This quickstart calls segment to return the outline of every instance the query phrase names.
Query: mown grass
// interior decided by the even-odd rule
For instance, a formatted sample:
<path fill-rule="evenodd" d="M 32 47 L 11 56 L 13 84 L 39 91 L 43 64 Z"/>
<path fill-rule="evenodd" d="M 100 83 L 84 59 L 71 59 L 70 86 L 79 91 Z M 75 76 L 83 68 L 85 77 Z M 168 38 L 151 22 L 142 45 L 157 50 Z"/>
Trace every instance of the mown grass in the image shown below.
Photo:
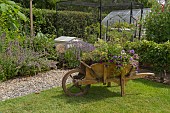
<path fill-rule="evenodd" d="M 12 99 L 2 102 L 0 102 L 0 113 L 170 113 L 170 86 L 141 79 L 139 80 L 129 81 L 126 87 L 126 96 L 122 97 L 120 95 L 120 87 L 116 86 L 115 84 L 111 87 L 107 87 L 100 84 L 93 85 L 90 89 L 88 94 L 82 97 L 69 97 L 64 94 L 62 88 L 59 87 L 44 91 L 39 94 L 31 94 L 23 97 Z"/>

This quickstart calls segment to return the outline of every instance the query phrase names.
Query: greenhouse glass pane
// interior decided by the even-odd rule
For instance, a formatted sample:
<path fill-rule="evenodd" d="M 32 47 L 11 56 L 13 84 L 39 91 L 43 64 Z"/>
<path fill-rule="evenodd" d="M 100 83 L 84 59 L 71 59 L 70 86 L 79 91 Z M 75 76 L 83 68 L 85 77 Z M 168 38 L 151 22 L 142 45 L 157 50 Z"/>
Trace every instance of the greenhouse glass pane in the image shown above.
<path fill-rule="evenodd" d="M 128 22 L 129 24 L 130 20 L 130 10 L 116 10 L 118 11 L 113 11 L 108 14 L 102 21 L 102 24 L 106 26 L 107 26 L 107 21 L 108 23 L 108 25 L 110 25 L 116 22 L 120 22 L 118 21 L 123 22 Z M 133 9 L 133 17 L 137 20 L 139 20 L 141 15 L 141 9 Z M 149 8 L 145 8 L 144 10 L 143 8 L 143 18 L 145 18 L 146 14 L 151 11 Z M 134 22 L 134 19 L 132 19 L 132 22 Z"/>

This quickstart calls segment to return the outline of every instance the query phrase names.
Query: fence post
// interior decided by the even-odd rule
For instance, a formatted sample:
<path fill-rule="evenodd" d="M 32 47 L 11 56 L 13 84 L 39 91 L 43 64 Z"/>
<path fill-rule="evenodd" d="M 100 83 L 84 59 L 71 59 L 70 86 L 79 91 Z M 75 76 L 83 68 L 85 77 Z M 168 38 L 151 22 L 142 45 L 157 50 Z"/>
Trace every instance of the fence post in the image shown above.
<path fill-rule="evenodd" d="M 33 31 L 33 16 L 32 5 L 32 1 L 34 0 L 30 0 L 30 35 L 32 38 L 34 34 Z"/>

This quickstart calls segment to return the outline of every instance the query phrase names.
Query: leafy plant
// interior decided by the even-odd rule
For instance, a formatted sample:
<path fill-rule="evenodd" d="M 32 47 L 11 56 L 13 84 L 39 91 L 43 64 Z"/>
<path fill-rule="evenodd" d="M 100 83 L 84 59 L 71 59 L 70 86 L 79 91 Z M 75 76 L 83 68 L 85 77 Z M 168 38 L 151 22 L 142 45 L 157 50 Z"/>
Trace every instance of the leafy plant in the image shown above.
<path fill-rule="evenodd" d="M 107 36 L 108 40 L 116 44 L 117 43 L 121 44 L 122 45 L 128 41 L 132 40 L 132 38 L 134 34 L 135 26 L 131 24 L 129 24 L 125 22 L 117 22 L 115 23 L 109 27 L 109 30 L 108 28 L 109 32 L 107 34 Z M 130 30 L 125 30 L 128 29 Z"/>
<path fill-rule="evenodd" d="M 170 20 L 169 22 L 170 18 L 170 5 L 168 2 L 165 6 L 164 11 L 162 11 L 161 5 L 157 3 L 155 3 L 152 8 L 150 13 L 146 16 L 145 22 L 146 34 L 147 40 L 154 41 L 158 43 L 162 43 L 167 41 L 170 40 Z"/>
<path fill-rule="evenodd" d="M 165 73 L 170 71 L 170 67 L 169 63 L 170 59 L 170 48 L 169 50 L 170 45 L 169 41 L 161 44 L 156 43 L 152 41 L 143 40 L 139 42 L 127 42 L 126 46 L 124 47 L 127 49 L 134 49 L 140 56 L 140 63 L 144 66 L 153 70 L 159 73 L 160 75 L 160 76 L 164 77 L 166 76 L 163 76 L 167 74 Z M 143 51 L 144 50 L 146 51 Z"/>
<path fill-rule="evenodd" d="M 78 66 L 80 62 L 79 63 L 80 55 L 80 50 L 79 52 L 76 48 L 72 47 L 74 48 L 67 49 L 65 53 L 64 54 L 64 58 L 66 67 L 69 68 L 74 68 Z"/>
<path fill-rule="evenodd" d="M 94 44 L 98 39 L 99 37 L 100 39 L 99 35 L 100 37 L 100 24 L 98 23 L 94 23 L 96 24 L 92 24 L 86 27 L 84 33 L 85 31 L 85 40 L 90 43 Z M 106 33 L 105 32 L 105 29 L 103 25 L 102 26 L 102 34 Z"/>
<path fill-rule="evenodd" d="M 16 4 L 15 3 L 15 2 L 8 0 L 1 0 L 0 3 L 0 17 L 1 15 L 0 24 L 0 30 L 4 31 L 8 30 L 7 31 L 9 30 L 18 31 L 20 27 L 20 21 L 26 21 L 26 16 L 22 13 L 20 12 L 21 8 Z"/>

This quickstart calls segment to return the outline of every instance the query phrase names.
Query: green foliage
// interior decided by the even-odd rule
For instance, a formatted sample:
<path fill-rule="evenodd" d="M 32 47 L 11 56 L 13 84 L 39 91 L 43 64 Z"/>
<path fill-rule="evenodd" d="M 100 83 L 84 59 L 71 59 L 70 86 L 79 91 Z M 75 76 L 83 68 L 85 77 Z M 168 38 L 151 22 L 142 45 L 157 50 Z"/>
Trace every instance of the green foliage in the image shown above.
<path fill-rule="evenodd" d="M 146 65 L 146 64 L 148 65 L 149 64 L 154 70 L 159 72 L 163 72 L 163 70 L 165 70 L 170 71 L 170 66 L 168 65 L 170 60 L 170 45 L 169 41 L 165 43 L 161 44 L 158 44 L 152 41 L 142 40 L 144 41 L 136 42 L 127 42 L 126 46 L 124 47 L 127 49 L 134 49 L 140 56 L 140 62 Z"/>
<path fill-rule="evenodd" d="M 14 62 L 15 60 L 12 56 L 12 58 L 8 56 L 2 56 L 5 54 L 0 54 L 0 80 L 3 80 L 11 78 L 16 76 L 18 72 L 17 66 Z"/>
<path fill-rule="evenodd" d="M 57 65 L 59 69 L 60 68 L 65 68 L 70 69 L 75 68 L 79 66 L 80 62 L 79 59 L 80 61 L 81 51 L 73 47 L 68 49 L 67 49 L 62 53 L 58 53 L 58 58 L 59 64 Z"/>
<path fill-rule="evenodd" d="M 154 4 L 152 3 L 155 2 L 155 0 L 135 0 L 135 1 L 143 4 L 145 8 L 146 7 L 150 7 Z"/>
<path fill-rule="evenodd" d="M 91 52 L 87 52 L 83 53 L 82 58 L 82 60 L 86 62 L 86 63 L 90 63 L 91 64 L 95 62 L 99 62 L 103 60 L 104 61 L 109 60 L 107 59 L 108 53 L 108 43 L 107 43 L 101 39 L 97 40 L 99 41 L 96 41 L 94 45 L 96 49 Z"/>
<path fill-rule="evenodd" d="M 15 3 L 15 2 L 8 0 L 1 0 L 0 3 L 0 17 L 1 15 L 0 24 L 0 30 L 3 31 L 17 31 L 19 30 L 21 26 L 20 27 L 20 23 L 22 20 L 26 21 L 26 18 L 24 14 L 19 11 L 21 10 L 20 7 L 16 4 Z"/>
<path fill-rule="evenodd" d="M 45 35 L 42 33 L 37 33 L 37 34 L 34 38 L 33 36 L 32 42 L 33 40 L 33 47 L 34 51 L 43 53 L 43 57 L 46 57 L 48 59 L 57 60 L 58 56 L 56 50 L 54 48 L 55 44 L 54 40 L 54 36 L 50 35 Z"/>
<path fill-rule="evenodd" d="M 33 6 L 37 8 L 46 9 L 55 9 L 55 5 L 57 1 L 62 1 L 60 0 L 33 0 Z M 21 4 L 22 6 L 22 7 L 26 8 L 30 8 L 29 7 L 30 0 L 12 0 L 14 1 Z"/>
<path fill-rule="evenodd" d="M 67 50 L 66 51 L 64 54 L 64 58 L 66 67 L 69 68 L 74 68 L 79 66 L 80 62 L 79 60 L 80 56 L 80 51 L 79 51 L 75 48 L 71 48 Z"/>
<path fill-rule="evenodd" d="M 58 34 L 58 37 L 59 36 L 63 35 L 70 36 L 76 36 L 80 38 L 85 37 L 84 31 L 86 26 L 88 26 L 97 21 L 97 18 L 92 15 L 91 13 L 87 13 L 72 11 L 58 11 L 56 15 L 56 11 L 52 10 L 36 9 L 33 10 L 34 20 L 34 25 L 35 33 L 41 32 L 44 34 Z M 26 10 L 27 15 L 29 18 L 29 10 Z M 57 32 L 58 30 L 58 33 Z"/>
<path fill-rule="evenodd" d="M 101 40 L 98 40 L 95 44 L 96 49 L 91 52 L 85 53 L 83 53 L 82 58 L 82 60 L 88 64 L 99 63 L 106 62 L 115 64 L 118 69 L 122 69 L 125 67 L 123 66 L 131 65 L 135 68 L 139 67 L 138 66 L 138 56 L 137 54 L 133 54 L 135 53 L 134 50 L 127 51 L 123 50 L 123 47 L 119 44 L 113 44 L 110 42 L 106 42 L 100 39 Z"/>
<path fill-rule="evenodd" d="M 85 40 L 90 43 L 94 44 L 96 42 L 100 35 L 100 24 L 99 23 L 96 23 L 92 24 L 86 27 L 84 33 L 85 31 Z M 105 29 L 103 25 L 102 26 L 102 34 L 106 33 L 105 32 Z"/>
<path fill-rule="evenodd" d="M 156 5 L 153 5 L 151 12 L 148 14 L 145 20 L 146 22 L 145 21 L 146 34 L 147 40 L 149 40 L 154 41 L 158 43 L 162 43 L 167 41 L 170 40 L 170 20 L 169 22 L 170 18 L 170 4 L 166 4 L 165 7 L 164 11 L 162 12 L 161 6 L 158 4 L 154 4 Z"/>
<path fill-rule="evenodd" d="M 120 22 L 117 22 L 110 26 L 108 30 L 109 30 L 109 31 L 107 35 L 108 37 L 106 38 L 110 39 L 108 40 L 116 44 L 117 43 L 121 44 L 122 45 L 128 41 L 132 40 L 133 35 L 135 28 L 135 26 L 131 24 L 124 22 L 118 23 Z M 115 29 L 110 29 L 113 28 Z M 125 30 L 128 29 L 130 30 Z"/>
<path fill-rule="evenodd" d="M 0 41 L 0 80 L 4 80 L 12 78 L 18 76 L 34 75 L 39 72 L 45 71 L 55 67 L 51 65 L 51 56 L 52 58 L 54 56 L 53 60 L 57 60 L 57 54 L 58 53 L 54 52 L 56 50 L 52 47 L 55 45 L 50 45 L 53 43 L 50 43 L 50 39 L 42 40 L 44 39 L 43 36 L 38 36 L 34 39 L 29 39 L 27 36 L 27 38 L 23 40 L 7 38 L 8 34 L 5 38 L 5 36 L 1 36 Z M 40 44 L 45 44 L 43 45 Z M 43 47 L 43 46 L 44 46 L 44 50 Z M 54 53 L 56 54 L 51 54 Z M 50 60 L 47 59 L 49 59 L 50 57 Z"/>
<path fill-rule="evenodd" d="M 85 33 L 84 35 L 85 27 L 97 22 L 97 18 L 93 15 L 91 13 L 87 13 L 72 11 L 59 11 L 58 14 L 58 18 L 57 16 L 58 21 L 57 25 L 58 25 L 57 29 L 63 29 L 63 33 L 62 33 L 63 35 L 72 36 L 76 36 L 80 38 L 84 37 Z M 59 35 L 61 35 L 60 33 Z"/>

